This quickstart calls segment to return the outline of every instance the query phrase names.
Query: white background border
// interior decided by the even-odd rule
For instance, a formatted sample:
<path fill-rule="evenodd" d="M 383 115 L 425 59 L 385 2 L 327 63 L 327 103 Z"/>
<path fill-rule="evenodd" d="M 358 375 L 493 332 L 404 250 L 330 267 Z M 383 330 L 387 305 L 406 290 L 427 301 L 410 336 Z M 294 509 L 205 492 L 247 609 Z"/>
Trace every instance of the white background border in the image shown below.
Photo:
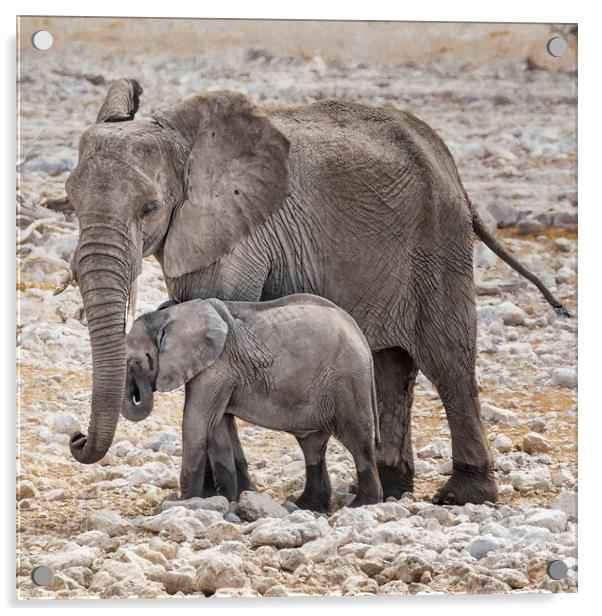
<path fill-rule="evenodd" d="M 420 610 L 421 614 L 507 614 L 514 610 L 567 615 L 569 610 L 599 611 L 602 598 L 596 592 L 602 585 L 601 561 L 602 489 L 602 427 L 598 385 L 602 380 L 602 343 L 599 324 L 602 317 L 601 286 L 602 255 L 600 250 L 602 227 L 600 185 L 602 178 L 601 134 L 602 26 L 595 0 L 530 2 L 523 0 L 505 0 L 501 2 L 439 1 L 423 0 L 409 5 L 393 0 L 348 1 L 327 3 L 323 0 L 244 2 L 240 0 L 217 3 L 148 0 L 136 4 L 113 0 L 87 3 L 63 0 L 48 2 L 24 1 L 2 3 L 3 92 L 0 98 L 3 145 L 0 149 L 3 192 L 1 233 L 3 299 L 0 303 L 2 314 L 2 365 L 0 390 L 5 398 L 1 412 L 4 423 L 2 465 L 3 493 L 0 508 L 4 531 L 1 584 L 4 606 L 26 613 L 35 609 L 81 609 L 83 602 L 19 602 L 15 601 L 15 515 L 14 510 L 15 478 L 15 320 L 14 209 L 16 116 L 15 93 L 15 15 L 81 15 L 179 17 L 395 20 L 417 21 L 550 22 L 579 23 L 579 421 L 579 593 L 570 595 L 454 596 L 336 599 L 332 598 L 163 601 L 88 601 L 82 607 L 112 611 L 126 609 L 133 615 L 149 609 L 193 609 L 213 613 L 244 611 L 245 616 L 286 611 L 287 615 L 304 613 L 308 610 L 320 612 L 345 610 L 346 614 L 357 614 L 373 609 L 388 613 Z"/>

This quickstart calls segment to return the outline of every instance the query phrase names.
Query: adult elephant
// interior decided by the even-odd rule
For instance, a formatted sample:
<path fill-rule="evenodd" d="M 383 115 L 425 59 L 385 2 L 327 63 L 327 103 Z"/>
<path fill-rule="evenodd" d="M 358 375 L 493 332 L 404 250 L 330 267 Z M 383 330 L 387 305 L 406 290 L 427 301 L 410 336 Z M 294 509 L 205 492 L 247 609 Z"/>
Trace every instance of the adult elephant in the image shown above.
<path fill-rule="evenodd" d="M 214 297 L 229 300 L 261 301 L 301 292 L 324 296 L 348 311 L 358 322 L 374 352 L 382 441 L 378 454 L 378 466 L 385 497 L 412 490 L 414 469 L 411 447 L 410 412 L 415 376 L 420 368 L 437 389 L 446 410 L 452 437 L 453 474 L 435 500 L 454 503 L 496 501 L 497 493 L 480 410 L 475 377 L 476 317 L 473 282 L 473 231 L 502 258 L 537 285 L 558 313 L 565 310 L 535 276 L 521 267 L 488 232 L 471 206 L 448 148 L 431 128 L 409 113 L 332 100 L 262 112 L 240 93 L 214 92 L 194 96 L 143 119 L 134 120 L 142 89 L 134 79 L 119 79 L 112 84 L 95 123 L 81 137 L 78 165 L 67 181 L 67 193 L 80 222 L 80 238 L 72 264 L 88 318 L 93 360 L 93 389 L 89 435 L 74 434 L 69 444 L 74 458 L 83 463 L 95 463 L 106 454 L 112 442 L 122 403 L 126 366 L 124 347 L 126 305 L 144 256 L 154 255 L 162 266 L 169 295 L 177 301 Z M 243 487 L 248 474 L 234 425 L 230 426 Z"/>

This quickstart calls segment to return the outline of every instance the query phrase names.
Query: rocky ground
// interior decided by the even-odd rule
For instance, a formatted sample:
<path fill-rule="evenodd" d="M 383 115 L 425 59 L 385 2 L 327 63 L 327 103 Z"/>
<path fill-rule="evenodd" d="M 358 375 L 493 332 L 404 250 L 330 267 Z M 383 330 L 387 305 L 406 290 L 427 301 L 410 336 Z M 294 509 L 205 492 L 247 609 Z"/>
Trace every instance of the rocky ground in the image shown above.
<path fill-rule="evenodd" d="M 329 517 L 295 509 L 289 499 L 303 487 L 303 456 L 291 437 L 242 423 L 239 432 L 259 494 L 247 494 L 236 508 L 219 497 L 172 504 L 180 464 L 182 391 L 159 396 L 152 417 L 138 425 L 121 420 L 114 445 L 102 463 L 82 467 L 68 455 L 68 434 L 87 425 L 90 394 L 90 352 L 78 290 L 70 287 L 56 298 L 51 292 L 66 270 L 78 229 L 64 197 L 64 181 L 76 162 L 78 134 L 94 117 L 110 80 L 125 73 L 138 78 L 145 89 L 141 114 L 195 92 L 215 88 L 237 89 L 264 105 L 294 104 L 328 96 L 408 108 L 435 127 L 449 144 L 473 202 L 521 261 L 539 274 L 576 316 L 577 225 L 576 164 L 576 78 L 573 73 L 540 70 L 523 60 L 461 70 L 434 63 L 428 66 L 331 61 L 309 54 L 279 56 L 254 46 L 232 54 L 154 55 L 130 53 L 127 66 L 110 50 L 88 53 L 74 43 L 70 54 L 41 55 L 23 51 L 20 78 L 20 182 L 18 196 L 18 338 L 19 356 L 17 589 L 20 598 L 243 595 L 250 596 L 575 591 L 577 586 L 576 500 L 577 488 L 576 319 L 558 319 L 535 289 L 476 242 L 475 251 L 479 329 L 478 373 L 483 411 L 494 456 L 501 497 L 496 505 L 439 507 L 428 501 L 451 470 L 449 433 L 441 403 L 426 378 L 419 377 L 413 416 L 417 484 L 414 496 L 358 509 L 346 508 L 354 468 L 349 454 L 334 441 L 329 445 L 328 464 L 335 493 L 334 511 Z M 154 308 L 166 297 L 159 267 L 147 259 L 140 281 L 138 314 Z M 56 574 L 49 588 L 36 588 L 29 578 L 33 566 L 48 564 Z M 546 575 L 546 565 L 552 559 L 562 559 L 569 567 L 568 577 L 556 583 Z"/>

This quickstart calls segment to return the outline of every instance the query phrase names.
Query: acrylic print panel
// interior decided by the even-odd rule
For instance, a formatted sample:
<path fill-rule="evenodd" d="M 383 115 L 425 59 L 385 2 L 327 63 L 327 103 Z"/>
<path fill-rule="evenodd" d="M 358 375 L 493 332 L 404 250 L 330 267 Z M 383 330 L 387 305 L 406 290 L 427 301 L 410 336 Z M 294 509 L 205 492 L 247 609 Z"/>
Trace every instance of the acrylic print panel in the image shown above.
<path fill-rule="evenodd" d="M 18 20 L 18 371 L 17 586 L 19 599 L 469 593 L 574 592 L 577 588 L 576 334 L 577 330 L 576 25 L 236 21 L 26 17 Z M 52 47 L 34 50 L 31 36 L 40 29 L 52 33 Z"/>

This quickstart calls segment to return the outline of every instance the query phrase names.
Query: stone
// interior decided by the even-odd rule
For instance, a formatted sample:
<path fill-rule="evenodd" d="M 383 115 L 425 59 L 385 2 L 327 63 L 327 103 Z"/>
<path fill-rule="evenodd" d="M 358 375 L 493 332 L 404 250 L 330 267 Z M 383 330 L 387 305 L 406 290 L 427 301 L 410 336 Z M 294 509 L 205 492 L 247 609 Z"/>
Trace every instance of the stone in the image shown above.
<path fill-rule="evenodd" d="M 510 590 L 510 586 L 503 581 L 492 576 L 471 572 L 466 577 L 466 592 L 474 594 L 488 594 L 503 593 Z"/>
<path fill-rule="evenodd" d="M 517 416 L 514 412 L 506 409 L 502 409 L 486 402 L 482 402 L 481 405 L 482 416 L 485 421 L 491 421 L 495 423 L 503 423 L 510 424 L 515 423 Z"/>
<path fill-rule="evenodd" d="M 287 588 L 280 584 L 276 584 L 269 587 L 263 594 L 264 597 L 285 597 L 289 594 Z"/>
<path fill-rule="evenodd" d="M 525 523 L 529 525 L 546 528 L 551 532 L 556 533 L 564 532 L 566 530 L 568 515 L 561 510 L 555 509 L 539 509 L 529 514 L 525 519 Z"/>
<path fill-rule="evenodd" d="M 232 553 L 224 553 L 218 548 L 212 548 L 202 552 L 196 562 L 196 568 L 195 587 L 200 591 L 207 595 L 211 595 L 221 588 L 239 588 L 244 586 L 246 581 L 244 570 L 243 560 L 239 555 Z"/>
<path fill-rule="evenodd" d="M 495 437 L 492 443 L 493 448 L 503 453 L 506 453 L 512 450 L 513 446 L 512 440 L 504 434 L 499 434 L 495 436 Z"/>
<path fill-rule="evenodd" d="M 551 381 L 554 386 L 572 389 L 577 387 L 577 371 L 572 368 L 558 368 L 552 371 L 552 377 Z"/>
<path fill-rule="evenodd" d="M 415 554 L 401 553 L 394 560 L 389 567 L 385 568 L 376 578 L 379 584 L 384 584 L 394 580 L 400 580 L 408 584 L 414 582 L 418 582 L 426 571 L 433 572 L 432 565 L 421 557 Z"/>
<path fill-rule="evenodd" d="M 77 544 L 92 547 L 102 547 L 106 545 L 110 541 L 110 537 L 107 533 L 100 530 L 90 530 L 75 536 L 74 540 Z"/>
<path fill-rule="evenodd" d="M 497 307 L 497 311 L 504 325 L 515 326 L 523 325 L 527 315 L 523 310 L 511 302 L 507 301 Z"/>
<path fill-rule="evenodd" d="M 127 479 L 129 484 L 133 486 L 137 486 L 145 484 L 149 484 L 164 488 L 178 488 L 178 481 L 175 470 L 161 462 L 155 461 L 153 462 L 148 462 L 142 466 L 138 467 Z"/>
<path fill-rule="evenodd" d="M 359 594 L 376 594 L 378 591 L 378 585 L 376 581 L 366 576 L 354 575 L 356 576 L 351 576 L 345 579 L 341 587 L 342 596 L 351 596 Z"/>
<path fill-rule="evenodd" d="M 520 491 L 526 491 L 534 489 L 538 490 L 547 491 L 551 490 L 551 478 L 549 469 L 546 467 L 540 467 L 527 471 L 521 470 L 511 472 L 509 476 L 510 482 L 514 488 Z"/>
<path fill-rule="evenodd" d="M 320 517 L 316 519 L 306 511 L 300 510 L 280 519 L 267 519 L 253 529 L 250 536 L 251 545 L 255 547 L 262 545 L 271 545 L 278 548 L 288 548 L 299 547 L 305 543 L 311 541 L 328 533 L 330 528 L 326 519 Z"/>
<path fill-rule="evenodd" d="M 81 546 L 74 544 L 70 544 L 67 548 L 43 557 L 43 564 L 47 566 L 54 571 L 62 570 L 71 567 L 83 567 L 90 568 L 93 562 L 99 555 L 99 549 L 86 546 Z"/>
<path fill-rule="evenodd" d="M 127 457 L 131 452 L 135 450 L 134 445 L 128 440 L 121 440 L 113 445 L 111 448 L 111 453 L 118 457 Z"/>
<path fill-rule="evenodd" d="M 569 485 L 573 485 L 575 481 L 574 476 L 568 468 L 559 468 L 556 472 L 552 473 L 552 481 L 555 486 L 562 486 L 567 484 Z"/>
<path fill-rule="evenodd" d="M 577 493 L 570 491 L 563 491 L 555 498 L 552 504 L 553 509 L 562 511 L 567 515 L 567 519 L 574 522 L 577 518 Z"/>
<path fill-rule="evenodd" d="M 33 483 L 29 480 L 24 479 L 20 479 L 17 483 L 17 500 L 22 501 L 20 500 L 31 498 L 37 498 L 39 494 L 37 489 Z"/>
<path fill-rule="evenodd" d="M 185 594 L 193 594 L 197 589 L 195 581 L 196 573 L 194 569 L 184 570 L 178 568 L 178 570 L 171 571 L 167 571 L 164 576 L 162 582 L 166 592 L 171 595 L 181 592 Z"/>
<path fill-rule="evenodd" d="M 523 437 L 522 448 L 526 453 L 531 454 L 546 452 L 550 451 L 551 447 L 550 442 L 542 435 L 536 432 L 530 432 Z"/>
<path fill-rule="evenodd" d="M 570 240 L 560 237 L 554 241 L 553 245 L 556 250 L 560 252 L 566 253 L 570 252 L 573 244 Z"/>
<path fill-rule="evenodd" d="M 90 529 L 100 531 L 112 537 L 124 534 L 131 526 L 130 522 L 123 518 L 116 512 L 109 510 L 100 510 L 89 513 L 88 517 L 88 525 Z"/>
<path fill-rule="evenodd" d="M 144 447 L 155 452 L 163 452 L 169 455 L 175 455 L 178 450 L 181 450 L 180 441 L 180 437 L 176 432 L 169 430 L 163 430 L 163 431 L 152 433 L 144 442 Z"/>
<path fill-rule="evenodd" d="M 467 548 L 469 552 L 475 559 L 480 560 L 486 557 L 488 553 L 498 551 L 501 547 L 501 543 L 499 539 L 490 534 L 487 534 L 474 539 L 468 543 Z"/>
<path fill-rule="evenodd" d="M 217 495 L 205 498 L 195 497 L 189 499 L 179 500 L 165 500 L 161 505 L 161 510 L 164 511 L 176 507 L 182 507 L 186 509 L 193 510 L 203 509 L 204 510 L 216 511 L 222 514 L 227 514 L 229 507 L 229 502 L 225 497 Z"/>
<path fill-rule="evenodd" d="M 308 559 L 304 552 L 296 547 L 292 549 L 282 549 L 278 552 L 281 568 L 287 571 L 294 572 L 300 565 L 308 564 Z"/>
<path fill-rule="evenodd" d="M 250 491 L 245 491 L 240 494 L 237 509 L 237 513 L 241 519 L 248 521 L 254 521 L 261 518 L 282 518 L 288 515 L 288 511 L 283 506 L 278 503 L 266 492 Z"/>
<path fill-rule="evenodd" d="M 66 412 L 61 412 L 54 415 L 53 420 L 53 427 L 57 433 L 70 435 L 74 433 L 81 432 L 80 422 L 73 414 Z"/>
<path fill-rule="evenodd" d="M 451 448 L 448 443 L 440 439 L 435 439 L 417 451 L 418 458 L 448 458 L 451 454 Z"/>
<path fill-rule="evenodd" d="M 555 276 L 555 280 L 557 284 L 568 284 L 572 283 L 575 277 L 575 272 L 571 269 L 567 267 L 562 267 L 557 271 Z"/>

